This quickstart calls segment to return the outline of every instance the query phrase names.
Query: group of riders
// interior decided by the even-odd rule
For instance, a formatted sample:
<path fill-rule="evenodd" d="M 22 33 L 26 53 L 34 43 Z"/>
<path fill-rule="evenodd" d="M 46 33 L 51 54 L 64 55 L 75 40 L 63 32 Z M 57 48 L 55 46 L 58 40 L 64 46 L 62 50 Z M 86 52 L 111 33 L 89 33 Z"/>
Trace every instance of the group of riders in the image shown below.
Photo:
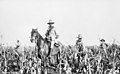
<path fill-rule="evenodd" d="M 22 74 L 120 74 L 120 46 L 114 43 L 111 45 L 107 44 L 105 41 L 105 39 L 100 39 L 100 43 L 101 42 L 99 46 L 84 46 L 82 40 L 83 38 L 81 34 L 78 34 L 77 39 L 75 45 L 70 45 L 66 46 L 62 44 L 62 43 L 58 41 L 59 36 L 56 31 L 54 25 L 53 27 L 54 22 L 51 21 L 53 20 L 49 20 L 49 22 L 47 23 L 49 26 L 46 33 L 45 34 L 45 38 L 42 37 L 37 30 L 38 29 L 32 29 L 30 42 L 35 42 L 36 46 L 35 47 L 35 53 L 34 57 L 32 57 L 28 58 L 29 56 L 28 54 L 27 58 L 29 59 L 26 61 L 31 62 L 35 62 L 35 64 L 31 64 L 36 67 L 37 65 L 37 72 L 34 71 L 35 73 L 28 72 L 23 70 Z M 20 41 L 18 39 L 17 42 L 15 49 L 19 49 L 20 45 Z M 35 59 L 39 60 L 36 64 L 35 60 Z M 50 73 L 48 72 L 52 71 L 55 73 Z M 30 65 L 31 69 L 33 68 Z M 40 70 L 38 69 L 39 67 L 40 69 Z M 18 51 L 17 53 L 19 53 Z"/>
<path fill-rule="evenodd" d="M 50 53 L 52 53 L 52 50 L 58 50 L 53 48 L 56 47 L 61 50 L 60 51 L 60 52 L 57 53 L 57 58 L 56 60 L 60 61 L 56 63 L 58 64 L 57 65 L 61 64 L 66 62 L 67 65 L 70 65 L 68 66 L 72 68 L 70 69 L 71 71 L 67 74 L 74 74 L 72 73 L 77 74 L 77 73 L 80 74 L 102 74 L 109 73 L 113 74 L 113 70 L 109 72 L 107 70 L 106 72 L 107 68 L 109 69 L 109 66 L 105 65 L 103 65 L 105 63 L 100 63 L 105 60 L 102 60 L 103 58 L 109 61 L 108 58 L 109 58 L 108 53 L 109 55 L 112 54 L 116 55 L 115 51 L 110 53 L 111 52 L 107 50 L 110 49 L 110 46 L 106 43 L 104 39 L 100 39 L 100 46 L 97 47 L 97 50 L 94 46 L 92 47 L 88 47 L 84 48 L 82 40 L 82 35 L 80 34 L 78 34 L 77 39 L 78 37 L 77 41 L 76 39 L 75 48 L 72 48 L 72 46 L 68 47 L 68 49 L 73 49 L 71 50 L 77 49 L 77 52 L 73 53 L 71 52 L 66 54 L 66 52 L 64 53 L 63 54 L 61 59 L 61 56 L 58 56 L 62 54 L 62 48 L 58 48 L 61 46 L 59 42 L 57 40 L 59 36 L 56 32 L 56 31 L 53 25 L 54 23 L 54 21 L 53 23 L 50 19 L 48 23 L 47 23 L 49 26 L 47 31 L 45 35 L 45 37 L 43 41 L 44 41 L 43 46 L 44 45 L 46 41 L 49 48 L 48 49 L 49 52 L 48 53 L 49 55 L 45 57 L 47 57 L 51 58 Z M 40 35 L 36 36 L 36 32 L 34 36 L 35 37 L 34 39 L 36 39 L 36 45 L 37 45 L 38 49 L 39 50 L 40 50 L 42 49 L 41 45 L 43 44 L 39 44 L 41 43 L 39 37 L 40 39 Z M 69 68 L 67 67 L 68 69 L 64 72 L 63 68 L 64 69 L 62 65 L 61 66 L 61 70 L 59 72 L 63 74 L 65 73 L 66 74 L 68 72 Z M 70 59 L 71 59 L 69 54 L 72 54 L 70 53 L 74 54 L 74 59 L 72 56 L 72 63 L 75 63 L 71 65 Z M 95 60 L 94 62 L 91 62 L 91 66 L 93 66 L 90 68 L 86 68 L 89 67 L 87 62 L 89 62 L 90 65 L 90 60 Z M 116 49 L 116 47 L 114 47 L 115 45 L 114 43 L 111 47 L 114 49 Z M 99 68 L 98 67 L 96 71 L 96 67 L 97 66 L 99 65 L 95 65 L 96 64 L 98 64 L 100 65 Z M 96 60 L 95 58 L 92 57 L 96 57 L 97 56 L 100 58 Z M 84 66 L 80 66 L 81 62 L 84 62 L 84 64 L 81 64 Z M 41 54 L 39 53 L 40 51 L 38 51 L 38 56 Z M 94 59 L 89 59 L 89 60 L 86 58 L 92 58 Z M 86 71 L 81 71 L 84 69 L 86 69 Z M 46 49 L 48 48 L 44 48 L 45 51 L 47 51 Z M 33 35 L 34 34 L 33 32 L 34 28 L 32 31 Z M 93 70 L 89 70 L 92 68 L 93 67 Z M 103 70 L 98 70 L 100 69 L 100 67 Z M 89 50 L 84 50 L 87 48 Z M 81 70 L 80 69 L 79 71 L 80 67 L 82 67 Z M 120 49 L 118 48 L 117 48 L 118 51 Z M 48 60 L 44 60 L 42 61 L 46 61 Z M 106 68 L 104 71 L 103 69 L 105 68 Z M 32 33 L 31 36 L 33 37 Z M 43 55 L 42 52 L 41 55 Z M 116 72 L 115 72 L 116 74 L 118 73 Z M 89 51 L 90 48 L 90 53 Z M 77 62 L 76 60 L 77 57 Z M 102 64 L 102 68 L 101 67 L 101 66 Z M 38 38 L 37 40 L 36 38 Z M 64 57 L 64 61 L 63 59 Z M 99 59 L 99 63 L 98 62 Z M 101 50 L 98 50 L 99 49 Z M 114 57 L 115 59 L 115 56 Z M 65 61 L 66 60 L 68 61 Z M 97 63 L 96 62 L 97 60 Z"/>

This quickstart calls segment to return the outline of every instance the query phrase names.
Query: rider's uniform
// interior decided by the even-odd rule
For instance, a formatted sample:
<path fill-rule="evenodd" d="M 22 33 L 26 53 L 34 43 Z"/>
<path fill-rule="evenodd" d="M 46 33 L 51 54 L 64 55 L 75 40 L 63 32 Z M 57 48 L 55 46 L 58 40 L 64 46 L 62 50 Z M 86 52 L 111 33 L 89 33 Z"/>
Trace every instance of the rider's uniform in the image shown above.
<path fill-rule="evenodd" d="M 58 37 L 58 35 L 55 30 L 54 25 L 53 27 L 50 23 L 52 22 L 50 20 L 48 30 L 47 31 L 45 35 L 46 35 L 47 40 L 51 42 L 51 49 L 56 41 L 57 43 L 57 40 L 56 40 Z"/>
<path fill-rule="evenodd" d="M 101 41 L 100 48 L 103 49 L 107 56 L 107 50 L 106 50 L 108 46 L 108 44 L 104 42 L 106 41 L 103 39 L 99 40 Z"/>
<path fill-rule="evenodd" d="M 79 34 L 77 38 L 79 39 L 75 42 L 77 43 L 75 44 L 78 49 L 79 53 L 81 51 L 83 51 L 83 47 L 82 36 Z"/>

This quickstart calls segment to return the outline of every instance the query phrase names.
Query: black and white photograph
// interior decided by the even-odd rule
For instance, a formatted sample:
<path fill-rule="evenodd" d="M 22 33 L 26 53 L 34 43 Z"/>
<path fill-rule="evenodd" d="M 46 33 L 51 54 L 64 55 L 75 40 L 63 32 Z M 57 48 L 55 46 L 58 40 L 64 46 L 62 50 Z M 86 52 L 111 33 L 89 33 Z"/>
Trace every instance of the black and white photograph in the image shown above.
<path fill-rule="evenodd" d="M 120 74 L 120 0 L 0 0 L 0 74 Z"/>

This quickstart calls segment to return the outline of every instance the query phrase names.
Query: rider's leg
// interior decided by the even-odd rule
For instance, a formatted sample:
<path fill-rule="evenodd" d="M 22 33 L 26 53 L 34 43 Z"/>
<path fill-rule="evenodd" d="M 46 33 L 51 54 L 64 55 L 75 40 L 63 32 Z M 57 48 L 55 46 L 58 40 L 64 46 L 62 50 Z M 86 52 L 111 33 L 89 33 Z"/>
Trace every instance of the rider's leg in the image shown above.
<path fill-rule="evenodd" d="M 54 46 L 55 41 L 53 41 L 55 40 L 51 41 L 51 48 L 55 47 Z"/>
<path fill-rule="evenodd" d="M 51 49 L 51 44 L 52 46 L 51 42 L 48 42 L 48 47 L 49 45 L 48 49 L 49 49 L 47 57 L 50 55 Z"/>

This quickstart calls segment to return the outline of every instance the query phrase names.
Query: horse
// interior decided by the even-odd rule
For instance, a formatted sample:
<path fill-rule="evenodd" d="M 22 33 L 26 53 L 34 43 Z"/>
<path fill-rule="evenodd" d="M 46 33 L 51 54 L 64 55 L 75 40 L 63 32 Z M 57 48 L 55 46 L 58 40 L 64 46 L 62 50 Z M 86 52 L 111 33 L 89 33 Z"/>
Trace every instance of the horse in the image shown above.
<path fill-rule="evenodd" d="M 35 41 L 36 45 L 38 49 L 38 57 L 41 58 L 41 54 L 46 57 L 48 57 L 50 53 L 50 45 L 52 44 L 46 40 L 46 38 L 43 38 L 38 31 L 37 29 L 32 29 L 32 31 L 31 31 L 31 38 L 30 41 L 33 43 Z M 41 54 L 40 54 L 41 53 Z"/>
<path fill-rule="evenodd" d="M 54 56 L 55 55 L 59 57 L 60 55 L 60 51 L 61 53 L 60 49 L 61 50 L 63 46 L 61 42 L 59 42 L 56 44 L 54 44 L 54 47 L 56 47 L 56 49 L 53 48 L 52 50 L 51 46 L 51 42 L 46 39 L 48 38 L 43 38 L 40 34 L 37 29 L 32 29 L 31 34 L 31 35 L 30 39 L 31 37 L 30 41 L 33 43 L 34 42 L 35 43 L 37 47 L 36 46 L 38 53 L 37 51 L 38 58 L 40 58 L 44 65 L 47 65 L 43 63 L 47 62 L 45 63 L 47 63 L 49 57 L 52 55 Z"/>
<path fill-rule="evenodd" d="M 44 69 L 42 69 L 46 71 L 47 64 L 48 58 L 49 54 L 50 56 L 51 47 L 50 49 L 51 43 L 52 42 L 50 42 L 45 38 L 43 38 L 40 34 L 37 29 L 32 29 L 31 34 L 31 39 L 30 40 L 33 44 L 33 41 L 36 45 L 38 58 L 42 59 L 41 60 L 41 67 L 42 65 Z"/>

